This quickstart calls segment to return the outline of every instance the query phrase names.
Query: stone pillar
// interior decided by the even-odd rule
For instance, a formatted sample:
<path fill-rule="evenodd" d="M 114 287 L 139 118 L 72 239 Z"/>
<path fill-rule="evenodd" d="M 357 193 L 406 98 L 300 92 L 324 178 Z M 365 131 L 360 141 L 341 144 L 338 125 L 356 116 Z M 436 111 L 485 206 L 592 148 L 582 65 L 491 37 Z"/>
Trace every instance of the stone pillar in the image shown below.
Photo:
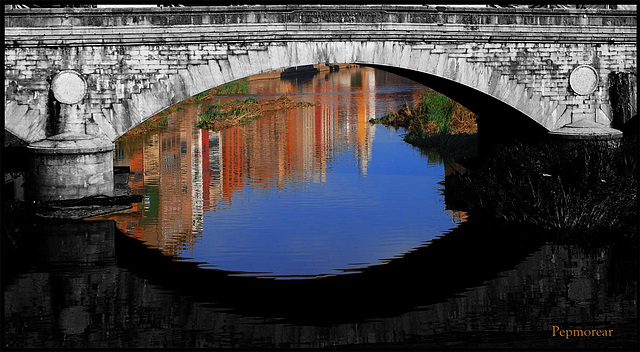
<path fill-rule="evenodd" d="M 616 141 L 622 138 L 622 132 L 616 129 L 606 126 L 602 124 L 585 119 L 583 119 L 566 125 L 558 129 L 549 132 L 550 136 L 556 139 L 573 140 Z"/>
<path fill-rule="evenodd" d="M 84 118 L 84 105 L 78 104 L 60 104 L 60 110 L 61 124 L 60 128 L 59 133 L 63 133 L 86 134 L 86 122 Z"/>
<path fill-rule="evenodd" d="M 598 118 L 598 112 L 596 108 L 592 111 L 571 115 L 571 123 L 565 125 L 555 130 L 548 132 L 551 138 L 569 146 L 574 145 L 582 141 L 596 141 L 615 146 L 622 137 L 622 132 L 616 128 L 611 128 L 607 118 L 600 120 Z M 597 90 L 599 82 L 598 70 L 590 65 L 581 64 L 575 67 L 570 74 L 569 79 L 570 90 L 575 95 L 586 100 L 594 100 L 593 94 Z"/>
<path fill-rule="evenodd" d="M 91 196 L 100 195 L 112 196 L 114 187 L 113 164 L 112 152 L 115 145 L 110 141 L 98 137 L 70 132 L 66 132 L 29 145 L 28 150 L 30 151 L 28 199 L 40 201 L 75 199 Z"/>
<path fill-rule="evenodd" d="M 112 196 L 114 187 L 113 162 L 112 152 L 115 144 L 105 138 L 86 134 L 83 100 L 86 94 L 87 86 L 86 81 L 78 72 L 71 70 L 65 70 L 58 73 L 52 80 L 51 87 L 55 100 L 54 104 L 59 104 L 59 116 L 49 117 L 60 122 L 57 134 L 40 141 L 32 143 L 27 147 L 30 152 L 27 199 L 35 201 L 46 201 L 76 199 L 99 195 Z"/>
<path fill-rule="evenodd" d="M 556 130 L 549 132 L 550 140 L 557 144 L 566 153 L 570 153 L 580 151 L 585 142 L 589 142 L 593 145 L 602 145 L 614 148 L 619 146 L 623 133 L 620 131 L 595 122 L 584 119 L 579 121 L 568 124 Z"/>

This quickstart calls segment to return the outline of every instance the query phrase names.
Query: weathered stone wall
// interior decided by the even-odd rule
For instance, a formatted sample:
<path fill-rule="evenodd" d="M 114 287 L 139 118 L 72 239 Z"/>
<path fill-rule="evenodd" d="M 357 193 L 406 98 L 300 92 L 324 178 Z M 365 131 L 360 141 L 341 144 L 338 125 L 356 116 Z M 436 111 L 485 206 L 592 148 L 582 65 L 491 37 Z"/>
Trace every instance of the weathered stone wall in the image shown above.
<path fill-rule="evenodd" d="M 294 66 L 323 63 L 355 63 L 384 65 L 419 71 L 448 79 L 494 97 L 524 113 L 551 131 L 573 121 L 585 118 L 608 125 L 612 122 L 608 80 L 611 72 L 637 72 L 636 12 L 621 11 L 569 10 L 449 10 L 440 8 L 383 6 L 365 10 L 346 7 L 325 8 L 317 7 L 259 6 L 255 7 L 194 8 L 165 10 L 126 11 L 85 9 L 9 10 L 5 19 L 5 129 L 30 143 L 52 135 L 50 79 L 62 69 L 74 69 L 87 79 L 89 93 L 79 105 L 86 119 L 86 133 L 114 140 L 150 116 L 190 96 L 220 84 L 262 72 Z M 569 73 L 580 64 L 590 65 L 598 71 L 599 79 L 595 93 L 584 96 L 574 94 L 569 86 Z"/>

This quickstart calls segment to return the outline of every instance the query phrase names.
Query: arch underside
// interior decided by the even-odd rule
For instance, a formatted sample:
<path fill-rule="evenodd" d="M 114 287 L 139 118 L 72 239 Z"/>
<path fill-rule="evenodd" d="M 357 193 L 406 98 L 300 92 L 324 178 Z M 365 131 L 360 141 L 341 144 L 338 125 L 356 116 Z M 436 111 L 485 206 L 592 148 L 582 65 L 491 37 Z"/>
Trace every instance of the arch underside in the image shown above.
<path fill-rule="evenodd" d="M 130 94 L 130 98 L 111 97 L 112 103 L 101 108 L 101 114 L 94 111 L 90 114 L 91 134 L 103 135 L 109 140 L 114 141 L 139 124 L 163 110 L 196 94 L 225 83 L 260 73 L 296 66 L 329 63 L 352 63 L 394 68 L 430 75 L 463 86 L 470 92 L 477 92 L 490 96 L 525 115 L 547 130 L 553 130 L 571 122 L 571 115 L 564 106 L 519 81 L 500 71 L 499 63 L 470 62 L 467 58 L 448 54 L 445 50 L 435 51 L 433 45 L 386 41 L 371 42 L 355 41 L 326 42 L 321 41 L 301 42 L 274 42 L 267 45 L 244 46 L 244 50 L 227 50 L 227 54 L 218 59 L 208 60 L 206 64 L 187 65 L 185 69 L 176 69 L 176 73 L 160 74 L 157 68 L 147 67 L 143 64 L 129 68 L 142 71 L 134 78 L 145 77 L 149 87 Z M 26 141 L 31 142 L 46 138 L 44 117 L 33 117 L 34 111 L 23 106 L 9 102 L 5 107 L 5 117 L 13 122 L 5 121 L 5 128 Z M 16 133 L 16 129 L 11 129 L 11 124 L 30 124 L 29 133 Z M 129 89 L 132 85 L 122 80 L 120 90 Z M 160 48 L 153 55 L 161 57 Z M 464 105 L 464 98 L 456 100 Z"/>
<path fill-rule="evenodd" d="M 112 109 L 103 109 L 104 121 L 97 121 L 100 127 L 111 140 L 115 140 L 144 120 L 173 105 L 193 95 L 228 82 L 264 72 L 297 66 L 328 63 L 351 63 L 391 67 L 427 74 L 448 80 L 488 95 L 529 117 L 547 130 L 552 130 L 570 122 L 554 102 L 513 79 L 482 63 L 471 63 L 461 57 L 451 57 L 446 53 L 434 53 L 411 44 L 388 42 L 291 42 L 286 44 L 268 46 L 262 50 L 247 50 L 246 54 L 230 55 L 225 59 L 211 60 L 205 65 L 194 65 L 152 85 L 151 89 L 144 90 L 138 94 L 133 94 L 131 99 L 125 99 L 122 104 L 113 104 Z"/>

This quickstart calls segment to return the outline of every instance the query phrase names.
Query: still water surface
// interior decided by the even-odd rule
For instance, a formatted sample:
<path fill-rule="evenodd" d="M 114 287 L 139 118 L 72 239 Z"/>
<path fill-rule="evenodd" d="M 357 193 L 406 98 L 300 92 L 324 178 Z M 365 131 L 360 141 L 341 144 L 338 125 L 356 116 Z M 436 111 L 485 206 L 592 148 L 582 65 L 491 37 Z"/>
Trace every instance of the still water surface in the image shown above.
<path fill-rule="evenodd" d="M 456 226 L 451 211 L 446 211 L 439 181 L 443 180 L 444 168 L 440 160 L 432 160 L 401 140 L 402 131 L 370 124 L 368 120 L 399 108 L 404 101 L 411 104 L 426 87 L 404 78 L 369 68 L 352 68 L 305 78 L 252 81 L 250 87 L 252 95 L 262 100 L 276 98 L 285 93 L 293 100 L 312 102 L 319 105 L 270 114 L 249 125 L 213 132 L 193 127 L 201 106 L 185 106 L 170 116 L 167 130 L 143 139 L 125 139 L 118 144 L 116 165 L 131 165 L 136 179 L 132 192 L 145 195 L 144 208 L 139 210 L 137 223 L 129 221 L 133 213 L 113 217 L 125 230 L 168 254 L 202 263 L 202 267 L 234 272 L 244 275 L 285 278 L 306 278 L 357 272 L 359 268 L 383 263 L 421 246 Z"/>
<path fill-rule="evenodd" d="M 248 125 L 218 132 L 204 131 L 193 127 L 200 105 L 184 105 L 169 117 L 169 126 L 161 131 L 117 141 L 116 165 L 131 167 L 130 188 L 145 199 L 130 210 L 85 222 L 32 222 L 11 228 L 10 236 L 3 238 L 4 348 L 267 348 L 346 347 L 423 348 L 637 348 L 637 254 L 635 249 L 614 243 L 587 245 L 545 243 L 514 230 L 489 227 L 446 207 L 440 184 L 450 167 L 435 154 L 424 155 L 401 141 L 401 131 L 370 125 L 367 120 L 398 108 L 405 101 L 415 101 L 424 87 L 407 79 L 366 68 L 352 68 L 305 78 L 253 81 L 250 93 L 262 99 L 288 93 L 291 99 L 320 103 L 316 106 L 268 115 Z M 614 329 L 612 337 L 571 339 L 553 337 L 552 326 L 568 329 Z"/>

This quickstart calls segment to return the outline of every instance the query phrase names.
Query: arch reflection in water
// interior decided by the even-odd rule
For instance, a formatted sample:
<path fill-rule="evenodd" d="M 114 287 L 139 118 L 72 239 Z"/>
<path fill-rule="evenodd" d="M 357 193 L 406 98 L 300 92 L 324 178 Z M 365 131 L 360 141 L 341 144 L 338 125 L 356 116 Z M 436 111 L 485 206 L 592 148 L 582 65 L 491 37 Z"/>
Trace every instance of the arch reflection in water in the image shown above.
<path fill-rule="evenodd" d="M 399 108 L 400 104 L 416 100 L 425 87 L 404 78 L 368 68 L 355 68 L 315 76 L 307 80 L 261 80 L 250 83 L 251 92 L 260 99 L 273 98 L 285 93 L 295 100 L 317 103 L 314 107 L 294 109 L 265 116 L 248 125 L 212 132 L 192 127 L 201 106 L 185 105 L 169 119 L 169 128 L 144 139 L 119 141 L 116 165 L 129 165 L 133 174 L 131 185 L 132 190 L 145 196 L 143 205 L 126 213 L 111 216 L 123 231 L 170 255 L 202 263 L 206 267 L 258 276 L 277 277 L 315 277 L 340 274 L 382 263 L 406 253 L 427 243 L 455 225 L 445 208 L 438 182 L 444 178 L 444 166 L 440 163 L 433 163 L 401 140 L 402 131 L 369 125 L 368 120 Z"/>
<path fill-rule="evenodd" d="M 596 250 L 576 246 L 528 243 L 510 232 L 485 230 L 485 238 L 478 236 L 479 226 L 469 221 L 427 246 L 385 265 L 367 269 L 363 274 L 311 280 L 266 280 L 243 277 L 230 277 L 212 270 L 183 270 L 196 264 L 172 261 L 167 257 L 114 230 L 112 222 L 57 224 L 45 223 L 31 228 L 20 239 L 15 253 L 3 258 L 3 268 L 4 321 L 4 346 L 11 348 L 133 348 L 156 347 L 266 348 L 281 347 L 367 346 L 394 349 L 408 347 L 450 347 L 454 341 L 457 347 L 570 348 L 637 348 L 637 254 L 627 246 L 605 245 Z M 553 324 L 597 329 L 614 328 L 616 333 L 611 338 L 567 339 L 550 337 Z M 317 289 L 328 286 L 350 285 L 353 291 Z M 214 279 L 207 281 L 192 280 L 197 275 Z M 285 296 L 297 296 L 296 300 L 287 300 Z"/>

